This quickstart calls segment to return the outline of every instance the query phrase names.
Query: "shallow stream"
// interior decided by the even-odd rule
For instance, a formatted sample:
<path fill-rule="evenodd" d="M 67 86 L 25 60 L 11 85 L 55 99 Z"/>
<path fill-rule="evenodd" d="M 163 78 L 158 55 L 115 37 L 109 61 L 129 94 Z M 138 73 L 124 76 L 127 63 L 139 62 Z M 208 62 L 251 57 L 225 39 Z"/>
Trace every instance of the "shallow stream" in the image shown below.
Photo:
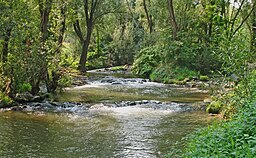
<path fill-rule="evenodd" d="M 110 158 L 114 157 L 119 158 L 147 158 L 162 157 L 169 153 L 174 153 L 173 157 L 179 157 L 180 151 L 183 147 L 185 142 L 181 139 L 196 129 L 207 125 L 211 119 L 205 112 L 196 109 L 191 106 L 194 102 L 201 101 L 208 97 L 207 93 L 194 89 L 182 88 L 171 85 L 165 85 L 138 78 L 124 78 L 109 76 L 97 76 L 89 77 L 88 85 L 68 89 L 55 97 L 57 102 L 81 102 L 89 108 L 77 108 L 72 111 L 36 111 L 30 110 L 19 112 L 9 111 L 0 113 L 0 157 L 8 157 L 12 158 L 19 157 L 52 157 L 69 158 L 73 157 L 106 158 Z"/>

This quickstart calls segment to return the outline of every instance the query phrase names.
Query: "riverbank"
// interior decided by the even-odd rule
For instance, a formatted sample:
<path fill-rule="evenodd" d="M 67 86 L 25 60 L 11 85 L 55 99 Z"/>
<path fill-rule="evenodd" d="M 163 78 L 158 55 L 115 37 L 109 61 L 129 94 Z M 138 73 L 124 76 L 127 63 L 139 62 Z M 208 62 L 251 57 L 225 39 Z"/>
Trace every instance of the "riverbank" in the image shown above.
<path fill-rule="evenodd" d="M 77 124 L 75 128 L 79 131 L 80 136 L 88 137 L 88 135 L 79 130 L 86 124 L 95 127 L 95 123 L 90 123 L 90 120 L 99 119 L 102 126 L 98 126 L 96 133 L 102 130 L 102 133 L 105 133 L 104 127 L 108 126 L 115 131 L 109 136 L 118 136 L 117 140 L 113 139 L 108 143 L 113 143 L 117 142 L 121 147 L 117 149 L 113 146 L 113 150 L 117 150 L 122 156 L 124 151 L 129 150 L 128 155 L 132 156 L 131 153 L 147 157 L 163 157 L 170 150 L 174 151 L 182 149 L 185 142 L 181 139 L 199 127 L 204 127 L 210 122 L 213 117 L 205 112 L 205 104 L 204 99 L 209 98 L 208 93 L 204 90 L 200 90 L 196 88 L 190 88 L 183 85 L 165 84 L 152 82 L 147 79 L 139 78 L 131 78 L 125 75 L 117 77 L 113 74 L 109 75 L 96 73 L 92 73 L 86 77 L 82 74 L 74 74 L 78 81 L 81 76 L 88 83 L 82 86 L 74 85 L 67 89 L 63 89 L 63 93 L 58 93 L 54 100 L 48 99 L 38 102 L 24 102 L 10 108 L 0 109 L 5 112 L 0 113 L 0 122 L 4 123 L 10 121 L 8 118 L 18 117 L 25 114 L 30 117 L 26 118 L 17 119 L 23 121 L 23 125 L 32 120 L 33 126 L 40 127 L 45 118 L 54 116 L 62 119 L 68 118 L 66 121 L 59 120 L 56 126 L 66 124 L 61 128 L 66 130 L 70 129 L 70 124 L 64 122 L 73 121 Z M 97 153 L 98 146 L 102 147 L 100 143 L 95 143 L 95 145 L 90 145 L 92 153 Z M 125 128 L 124 131 L 128 131 L 127 127 L 132 130 L 125 134 L 122 130 L 120 134 L 115 132 Z M 73 140 L 75 136 L 72 131 L 68 138 Z M 33 121 L 34 116 L 37 119 L 42 119 L 42 122 Z M 78 148 L 86 146 L 84 140 Z M 106 125 L 106 117 L 110 119 L 110 123 Z M 109 138 L 104 136 L 100 139 L 103 141 Z M 87 128 L 86 133 L 92 131 L 92 128 Z M 81 120 L 85 120 L 85 124 L 80 124 Z M 146 140 L 154 141 L 150 144 Z M 51 126 L 55 122 L 50 122 Z M 126 144 L 128 139 L 130 144 Z M 121 141 L 119 138 L 125 138 Z M 109 152 L 110 155 L 115 152 Z M 197 102 L 197 106 L 193 105 Z M 141 141 L 140 145 L 137 141 Z M 59 134 L 54 137 L 59 137 Z M 144 130 L 145 133 L 141 135 Z M 177 146 L 176 142 L 179 142 Z"/>
<path fill-rule="evenodd" d="M 233 100 L 234 105 L 228 105 L 236 109 L 236 114 L 228 121 L 224 121 L 221 123 L 215 124 L 209 127 L 204 128 L 193 134 L 188 137 L 188 143 L 185 154 L 182 156 L 184 157 L 244 157 L 251 158 L 256 157 L 256 126 L 255 122 L 256 114 L 256 79 L 255 81 L 256 74 L 255 70 L 248 78 L 247 83 L 241 83 L 236 89 L 235 93 L 227 99 Z"/>
<path fill-rule="evenodd" d="M 114 102 L 127 101 L 131 101 L 136 103 L 142 100 L 150 102 L 152 98 L 161 104 L 167 102 L 190 103 L 195 102 L 193 110 L 198 109 L 205 110 L 205 105 L 209 104 L 210 100 L 208 97 L 208 90 L 201 90 L 195 87 L 188 86 L 184 85 L 170 84 L 164 84 L 152 82 L 148 79 L 139 78 L 135 78 L 130 71 L 130 67 L 123 68 L 127 66 L 121 66 L 117 67 L 100 69 L 89 71 L 85 74 L 82 74 L 76 71 L 66 70 L 64 76 L 69 76 L 70 82 L 69 87 L 65 88 L 60 86 L 62 92 L 56 94 L 60 97 L 63 92 L 64 96 L 59 98 L 55 94 L 41 93 L 41 95 L 35 95 L 35 96 L 28 92 L 21 93 L 17 93 L 13 101 L 8 104 L 3 105 L 2 108 L 6 108 L 9 110 L 14 110 L 14 111 L 26 109 L 27 105 L 29 108 L 32 104 L 32 109 L 44 109 L 44 105 L 48 109 L 53 109 L 52 112 L 57 107 L 55 102 L 65 103 L 69 104 L 69 102 L 77 104 L 86 103 L 105 100 L 108 102 L 110 98 L 118 98 L 118 100 L 111 100 Z M 100 87 L 109 89 L 107 93 L 102 93 L 102 89 Z M 124 93 L 120 93 L 120 87 L 123 87 L 123 91 L 127 91 Z M 85 94 L 88 96 L 80 99 L 79 98 Z M 74 101 L 71 96 L 75 96 L 78 95 Z"/>
<path fill-rule="evenodd" d="M 106 78 L 99 82 L 105 84 L 116 85 L 120 85 L 130 83 L 136 83 L 137 80 L 131 71 L 131 66 L 125 65 L 126 66 L 121 66 L 91 70 L 84 74 L 74 70 L 70 69 L 65 70 L 63 75 L 66 80 L 64 81 L 69 84 L 62 84 L 69 87 L 67 88 L 60 85 L 60 91 L 67 91 L 65 90 L 78 87 L 82 87 L 89 84 L 93 80 L 98 77 L 106 75 L 115 76 L 122 76 L 126 78 L 118 80 L 112 78 Z M 14 109 L 21 109 L 17 108 L 21 103 L 21 108 L 23 103 L 38 102 L 44 102 L 53 101 L 53 98 L 51 98 L 52 94 L 48 94 L 46 90 L 43 90 L 43 94 L 42 92 L 41 95 L 33 95 L 28 92 L 20 93 L 16 94 L 15 99 L 14 97 L 12 101 L 9 97 L 8 100 L 2 104 L 1 108 L 7 108 L 14 107 Z M 173 83 L 171 84 L 164 84 L 175 89 L 182 89 L 192 91 L 206 94 L 210 92 L 217 84 L 217 83 L 207 79 L 200 80 L 200 78 L 195 77 L 190 80 L 188 80 L 182 84 Z M 211 101 L 211 99 L 207 97 L 204 101 L 198 102 L 196 106 L 205 106 L 200 109 L 206 109 L 205 105 L 208 105 Z M 141 79 L 137 81 L 139 85 L 150 83 L 150 79 Z M 179 101 L 179 99 L 175 99 L 174 101 Z M 184 93 L 188 93 L 185 90 Z M 106 94 L 107 97 L 110 94 Z M 146 99 L 151 99 L 149 98 L 143 98 Z M 95 93 L 100 93 L 99 91 Z M 100 96 L 103 97 L 105 96 Z"/>

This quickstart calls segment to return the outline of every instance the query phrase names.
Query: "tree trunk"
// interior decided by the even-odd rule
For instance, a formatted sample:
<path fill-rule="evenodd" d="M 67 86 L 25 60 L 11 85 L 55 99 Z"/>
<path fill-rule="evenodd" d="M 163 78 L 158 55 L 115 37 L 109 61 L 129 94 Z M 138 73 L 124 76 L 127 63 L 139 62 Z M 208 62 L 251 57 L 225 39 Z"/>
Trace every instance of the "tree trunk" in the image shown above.
<path fill-rule="evenodd" d="M 57 53 L 60 54 L 60 50 L 62 46 L 64 37 L 64 35 L 66 28 L 66 6 L 62 0 L 61 15 L 61 26 L 59 35 L 58 40 L 58 48 Z"/>
<path fill-rule="evenodd" d="M 175 17 L 173 4 L 173 0 L 167 0 L 167 4 L 170 20 L 170 22 L 173 29 L 173 38 L 175 39 L 177 38 L 178 28 L 177 23 Z"/>
<path fill-rule="evenodd" d="M 87 31 L 86 38 L 83 43 L 83 46 L 81 55 L 79 63 L 79 65 L 78 69 L 82 72 L 86 72 L 86 66 L 87 58 L 88 50 L 90 42 L 91 36 L 93 29 L 93 24 L 91 21 L 90 24 L 87 25 Z"/>
<path fill-rule="evenodd" d="M 46 0 L 45 2 L 45 6 L 43 0 L 39 0 L 39 9 L 41 17 L 40 31 L 41 33 L 41 42 L 44 43 L 48 37 L 48 29 L 49 15 L 51 10 L 52 4 L 52 0 Z"/>
<path fill-rule="evenodd" d="M 31 94 L 36 94 L 39 92 L 40 88 L 39 88 L 41 80 L 44 80 L 46 83 L 47 88 L 49 87 L 48 72 L 48 64 L 46 58 L 46 54 L 45 43 L 48 37 L 48 29 L 49 17 L 51 10 L 52 4 L 52 0 L 48 0 L 42 1 L 44 0 L 38 0 L 40 15 L 41 22 L 40 23 L 40 31 L 41 35 L 40 39 L 39 58 L 40 58 L 39 64 L 41 68 L 38 73 L 38 77 L 34 78 L 31 84 L 32 86 Z"/>
<path fill-rule="evenodd" d="M 9 42 L 11 35 L 11 33 L 12 29 L 7 29 L 6 33 L 4 37 L 3 45 L 2 52 L 2 62 L 6 63 L 5 62 L 7 61 L 8 51 Z"/>
<path fill-rule="evenodd" d="M 150 33 L 154 32 L 153 31 L 153 25 L 152 16 L 153 15 L 149 14 L 148 9 L 146 4 L 146 0 L 143 0 L 143 4 L 147 19 L 148 23 L 148 25 Z M 149 4 L 150 2 L 150 0 L 149 0 Z"/>
<path fill-rule="evenodd" d="M 252 17 L 253 18 L 252 21 L 252 34 L 251 45 L 251 49 L 252 51 L 256 51 L 256 10 L 254 10 L 252 14 L 253 14 Z"/>
<path fill-rule="evenodd" d="M 76 22 L 74 25 L 74 28 L 76 33 L 80 40 L 83 46 L 79 63 L 78 69 L 82 72 L 86 72 L 86 67 L 87 55 L 89 47 L 91 36 L 93 31 L 94 23 L 94 15 L 98 5 L 99 1 L 97 0 L 92 0 L 91 3 L 88 3 L 90 2 L 88 0 L 84 0 L 84 10 L 86 23 L 87 29 L 85 41 L 82 35 L 82 33 L 79 25 L 79 21 L 77 19 Z M 91 4 L 91 7 L 88 5 Z"/>

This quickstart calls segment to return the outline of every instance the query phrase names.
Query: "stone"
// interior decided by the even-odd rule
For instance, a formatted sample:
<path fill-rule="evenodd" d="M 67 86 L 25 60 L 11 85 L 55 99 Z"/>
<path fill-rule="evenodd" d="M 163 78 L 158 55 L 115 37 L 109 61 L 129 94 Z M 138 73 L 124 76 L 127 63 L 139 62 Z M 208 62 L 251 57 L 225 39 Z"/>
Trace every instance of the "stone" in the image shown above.
<path fill-rule="evenodd" d="M 117 82 L 113 82 L 112 85 L 121 85 L 123 83 Z"/>
<path fill-rule="evenodd" d="M 196 76 L 194 76 L 190 78 L 192 79 L 190 80 L 194 80 L 195 81 L 200 79 Z"/>
<path fill-rule="evenodd" d="M 36 102 L 38 102 L 42 100 L 43 99 L 39 96 L 34 96 L 31 100 L 31 101 Z"/>
<path fill-rule="evenodd" d="M 211 98 L 206 98 L 206 100 L 205 98 L 203 102 L 207 104 L 209 104 L 213 101 L 212 100 Z"/>
<path fill-rule="evenodd" d="M 26 93 L 17 93 L 15 97 L 15 100 L 19 102 L 28 102 L 32 100 L 34 96 L 30 93 L 28 92 L 24 92 Z"/>
<path fill-rule="evenodd" d="M 10 108 L 12 109 L 10 110 L 15 111 L 21 111 L 23 109 L 19 106 L 15 106 Z"/>
<path fill-rule="evenodd" d="M 49 102 L 51 105 L 56 107 L 61 106 L 61 103 L 55 102 Z"/>
<path fill-rule="evenodd" d="M 142 101 L 135 101 L 136 106 L 137 105 L 142 104 Z"/>
<path fill-rule="evenodd" d="M 129 105 L 132 106 L 136 105 L 136 103 L 134 102 L 130 102 Z"/>
<path fill-rule="evenodd" d="M 111 83 L 116 82 L 112 79 L 105 79 L 101 80 L 101 83 Z"/>
<path fill-rule="evenodd" d="M 150 102 L 147 100 L 142 100 L 143 105 L 144 104 L 148 104 Z"/>
<path fill-rule="evenodd" d="M 39 93 L 48 93 L 48 92 L 46 84 L 44 84 L 39 87 L 40 88 Z"/>

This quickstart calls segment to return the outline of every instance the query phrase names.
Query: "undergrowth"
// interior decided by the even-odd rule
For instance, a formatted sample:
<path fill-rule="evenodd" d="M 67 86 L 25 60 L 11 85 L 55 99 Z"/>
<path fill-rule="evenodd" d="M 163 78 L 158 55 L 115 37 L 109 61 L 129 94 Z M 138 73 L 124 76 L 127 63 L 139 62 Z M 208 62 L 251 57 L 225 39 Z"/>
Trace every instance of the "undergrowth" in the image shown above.
<path fill-rule="evenodd" d="M 228 120 L 224 121 L 202 129 L 191 135 L 187 138 L 188 143 L 183 157 L 189 157 L 193 158 L 198 157 L 202 158 L 202 157 L 235 158 L 245 157 L 248 158 L 252 158 L 256 157 L 256 90 L 256 75 L 254 71 L 254 74 L 249 77 L 247 81 L 240 85 L 236 90 L 233 95 L 225 98 L 229 98 L 229 102 L 225 102 L 228 104 L 226 106 L 236 109 L 236 113 L 232 115 L 232 120 L 230 116 Z M 222 100 L 221 104 L 226 103 Z"/>

